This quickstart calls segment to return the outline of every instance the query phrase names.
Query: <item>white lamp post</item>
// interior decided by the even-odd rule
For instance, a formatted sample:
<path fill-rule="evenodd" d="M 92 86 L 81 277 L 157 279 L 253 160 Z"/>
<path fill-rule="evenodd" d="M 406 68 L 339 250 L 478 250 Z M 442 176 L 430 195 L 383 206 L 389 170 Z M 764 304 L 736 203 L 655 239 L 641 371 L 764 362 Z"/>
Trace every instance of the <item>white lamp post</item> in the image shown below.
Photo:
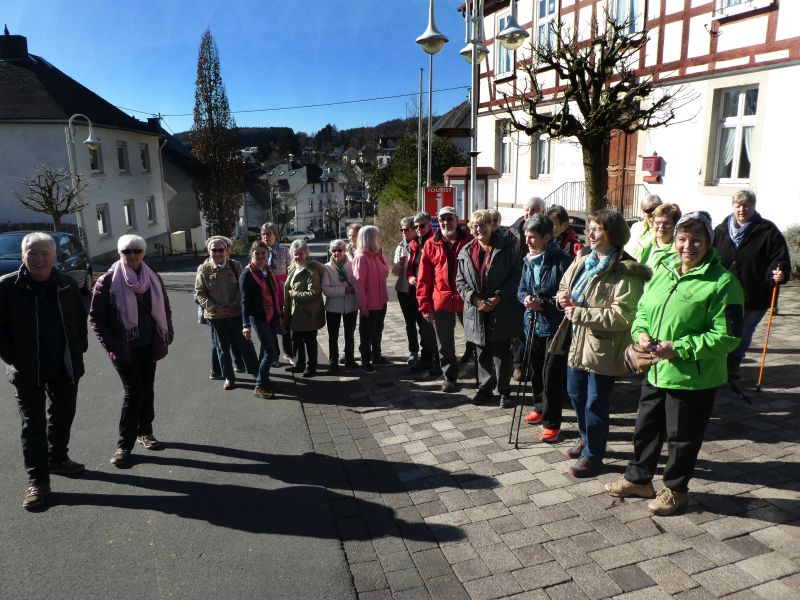
<path fill-rule="evenodd" d="M 74 130 L 73 121 L 77 118 L 82 118 L 87 122 L 89 129 L 89 136 L 82 142 L 91 150 L 97 150 L 99 146 L 99 142 L 95 137 L 93 131 L 92 122 L 86 115 L 80 114 L 75 114 L 70 117 L 65 128 L 65 132 L 68 155 L 68 160 L 73 187 L 77 187 L 77 164 L 75 152 Z M 76 214 L 76 217 L 79 235 L 83 243 L 87 256 L 91 257 L 87 238 L 84 227 L 81 208 Z"/>
<path fill-rule="evenodd" d="M 434 0 L 430 0 L 429 5 L 429 21 L 426 30 L 415 40 L 429 56 L 429 94 L 428 115 L 427 166 L 427 187 L 431 186 L 432 132 L 432 92 L 433 70 L 433 55 L 439 52 L 448 41 L 448 38 L 437 29 L 434 16 Z"/>

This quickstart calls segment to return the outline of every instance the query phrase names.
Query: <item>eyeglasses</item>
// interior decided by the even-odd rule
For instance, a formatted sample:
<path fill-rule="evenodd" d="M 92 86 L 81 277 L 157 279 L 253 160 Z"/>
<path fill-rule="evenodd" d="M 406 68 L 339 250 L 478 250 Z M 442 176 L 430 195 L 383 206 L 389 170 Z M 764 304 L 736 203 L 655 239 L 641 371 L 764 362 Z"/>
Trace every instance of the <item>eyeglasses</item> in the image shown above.
<path fill-rule="evenodd" d="M 401 228 L 401 231 L 404 232 L 404 233 L 412 230 L 411 228 Z"/>
<path fill-rule="evenodd" d="M 142 249 L 135 248 L 133 249 L 125 249 L 121 250 L 121 253 L 126 256 L 132 254 L 138 255 L 143 253 Z"/>
<path fill-rule="evenodd" d="M 654 221 L 654 227 L 669 228 L 670 228 L 674 227 L 674 223 L 671 221 Z"/>
<path fill-rule="evenodd" d="M 226 251 L 226 249 L 224 248 L 213 248 L 209 251 L 212 253 L 221 253 Z"/>
<path fill-rule="evenodd" d="M 437 219 L 441 222 L 445 222 L 454 221 L 455 217 L 451 215 L 443 215 Z"/>
<path fill-rule="evenodd" d="M 420 224 L 416 224 L 414 225 L 414 229 L 422 229 L 426 228 L 430 226 L 430 224 L 426 223 L 422 223 Z"/>
<path fill-rule="evenodd" d="M 345 252 L 345 249 L 341 248 L 336 248 L 330 251 L 333 253 L 340 253 Z"/>
<path fill-rule="evenodd" d="M 605 229 L 601 226 L 596 226 L 598 227 L 590 227 L 587 229 L 588 233 L 592 234 L 599 233 L 603 233 Z"/>

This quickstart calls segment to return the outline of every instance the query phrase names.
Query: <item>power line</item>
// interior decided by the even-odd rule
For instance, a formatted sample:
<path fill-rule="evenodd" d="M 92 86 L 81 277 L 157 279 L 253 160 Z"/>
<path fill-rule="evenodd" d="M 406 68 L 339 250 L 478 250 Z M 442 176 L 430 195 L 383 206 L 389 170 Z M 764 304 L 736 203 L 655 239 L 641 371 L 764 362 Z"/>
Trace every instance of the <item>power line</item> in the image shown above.
<path fill-rule="evenodd" d="M 321 103 L 267 108 L 255 109 L 247 109 L 231 111 L 231 114 L 239 114 L 265 112 L 272 112 L 343 105 L 369 102 L 418 96 L 418 92 L 401 94 L 359 99 L 336 101 Z M 170 117 L 180 117 L 193 116 L 193 113 L 170 114 L 160 114 L 118 106 L 116 107 L 123 110 L 151 116 Z M 469 86 L 455 86 L 451 87 L 434 90 L 435 93 L 464 89 L 469 89 Z"/>

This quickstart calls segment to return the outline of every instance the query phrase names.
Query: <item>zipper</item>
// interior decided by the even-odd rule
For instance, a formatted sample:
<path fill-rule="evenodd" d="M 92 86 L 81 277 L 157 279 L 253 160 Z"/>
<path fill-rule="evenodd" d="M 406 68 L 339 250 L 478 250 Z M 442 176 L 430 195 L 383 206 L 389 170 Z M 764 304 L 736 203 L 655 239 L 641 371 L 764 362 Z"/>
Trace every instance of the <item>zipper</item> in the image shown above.
<path fill-rule="evenodd" d="M 56 295 L 59 313 L 61 317 L 62 329 L 64 334 L 65 346 L 65 352 L 70 352 L 69 342 L 64 321 L 64 316 L 61 301 L 61 292 L 65 289 L 69 288 L 59 288 Z M 74 381 L 74 365 L 72 365 L 71 355 L 70 358 L 70 367 L 72 380 Z"/>
<path fill-rule="evenodd" d="M 666 311 L 666 306 L 674 292 L 677 288 L 680 282 L 680 278 L 673 286 L 670 290 L 666 298 L 662 304 L 662 310 L 659 319 L 655 338 L 660 341 L 661 338 L 660 333 L 664 315 Z M 654 386 L 657 386 L 658 372 L 657 368 L 654 371 Z"/>

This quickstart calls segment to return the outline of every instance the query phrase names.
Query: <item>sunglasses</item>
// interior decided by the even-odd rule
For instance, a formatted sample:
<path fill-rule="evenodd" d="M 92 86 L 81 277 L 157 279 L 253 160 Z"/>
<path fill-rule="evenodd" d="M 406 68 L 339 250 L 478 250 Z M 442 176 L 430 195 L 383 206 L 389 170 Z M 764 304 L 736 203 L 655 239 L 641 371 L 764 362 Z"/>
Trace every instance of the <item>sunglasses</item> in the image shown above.
<path fill-rule="evenodd" d="M 213 248 L 209 251 L 212 253 L 221 253 L 226 251 L 226 249 L 224 248 Z"/>
<path fill-rule="evenodd" d="M 441 216 L 437 219 L 441 222 L 445 222 L 454 221 L 455 217 L 451 215 L 444 215 L 446 216 Z"/>
<path fill-rule="evenodd" d="M 429 227 L 429 224 L 425 223 L 421 224 L 416 224 L 414 225 L 414 229 L 423 229 Z"/>
<path fill-rule="evenodd" d="M 341 248 L 336 248 L 331 251 L 333 253 L 338 253 L 345 252 L 345 249 Z"/>
<path fill-rule="evenodd" d="M 407 232 L 413 230 L 410 228 L 401 228 L 402 233 L 403 232 Z"/>
<path fill-rule="evenodd" d="M 144 250 L 136 248 L 138 249 L 127 249 L 121 250 L 121 253 L 126 256 L 132 254 L 136 255 L 141 254 L 142 254 Z"/>

